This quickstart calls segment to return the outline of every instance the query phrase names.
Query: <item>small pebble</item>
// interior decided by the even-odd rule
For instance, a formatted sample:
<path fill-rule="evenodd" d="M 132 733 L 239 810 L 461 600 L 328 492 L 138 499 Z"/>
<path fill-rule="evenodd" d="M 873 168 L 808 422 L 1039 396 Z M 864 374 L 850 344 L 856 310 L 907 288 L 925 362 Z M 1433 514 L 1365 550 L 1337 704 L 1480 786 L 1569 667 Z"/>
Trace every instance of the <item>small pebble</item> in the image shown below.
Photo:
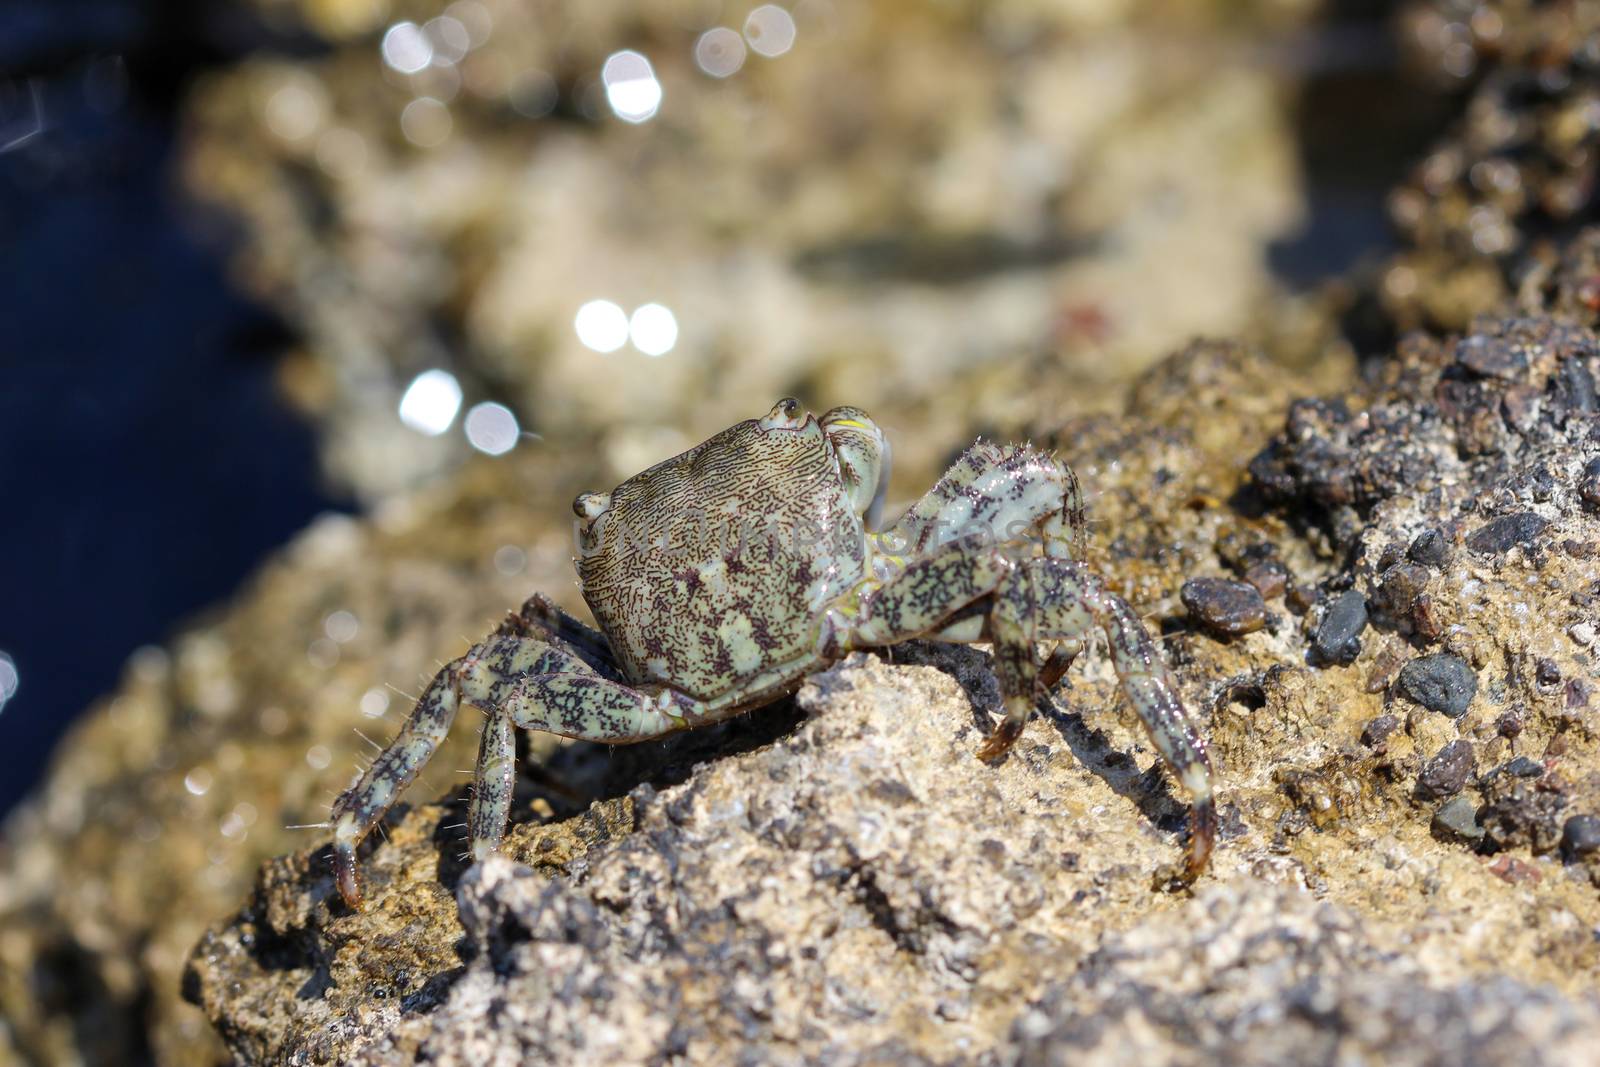
<path fill-rule="evenodd" d="M 1600 818 L 1593 815 L 1575 815 L 1566 820 L 1562 834 L 1561 846 L 1563 853 L 1570 857 L 1581 857 L 1600 851 Z"/>
<path fill-rule="evenodd" d="M 1288 583 L 1288 572 L 1286 566 L 1280 561 L 1273 559 L 1254 564 L 1245 573 L 1244 578 L 1259 591 L 1263 598 L 1270 599 L 1283 595 Z"/>
<path fill-rule="evenodd" d="M 1210 577 L 1191 578 L 1181 586 L 1180 598 L 1194 619 L 1212 633 L 1225 637 L 1239 636 L 1261 629 L 1265 621 L 1265 604 L 1261 592 L 1254 586 L 1246 582 Z"/>
<path fill-rule="evenodd" d="M 1372 749 L 1378 749 L 1385 744 L 1386 740 L 1398 729 L 1400 722 L 1397 716 L 1390 714 L 1384 714 L 1368 722 L 1361 733 L 1361 743 Z"/>
<path fill-rule="evenodd" d="M 1531 778 L 1542 777 L 1545 769 L 1543 764 L 1526 756 L 1518 756 L 1503 766 L 1505 772 L 1516 777 Z"/>
<path fill-rule="evenodd" d="M 1540 686 L 1549 687 L 1553 686 L 1561 681 L 1561 675 L 1559 667 L 1552 659 L 1542 658 L 1537 661 L 1535 671 L 1536 681 Z"/>
<path fill-rule="evenodd" d="M 1474 552 L 1490 555 L 1502 554 L 1514 546 L 1527 544 L 1551 525 L 1550 520 L 1532 512 L 1522 512 L 1499 517 L 1488 522 L 1466 538 L 1466 546 Z"/>
<path fill-rule="evenodd" d="M 1449 546 L 1442 532 L 1435 528 L 1430 528 L 1417 535 L 1410 545 L 1407 554 L 1413 562 L 1432 567 L 1440 567 L 1447 561 Z"/>
<path fill-rule="evenodd" d="M 1416 790 L 1419 798 L 1437 800 L 1453 796 L 1462 790 L 1474 772 L 1475 757 L 1472 743 L 1465 740 L 1457 740 L 1448 743 L 1425 764 L 1418 777 Z"/>
<path fill-rule="evenodd" d="M 1406 696 L 1422 706 L 1457 719 L 1468 710 L 1477 689 L 1477 676 L 1464 661 L 1453 655 L 1441 653 L 1413 659 L 1402 667 L 1398 679 L 1399 690 Z"/>
<path fill-rule="evenodd" d="M 1355 659 L 1360 650 L 1359 635 L 1367 624 L 1368 616 L 1365 598 L 1357 590 L 1348 590 L 1339 595 L 1328 607 L 1317 629 L 1313 643 L 1313 653 L 1318 662 L 1324 664 L 1348 664 Z"/>
<path fill-rule="evenodd" d="M 1307 583 L 1291 583 L 1285 593 L 1285 605 L 1289 611 L 1297 615 L 1304 615 L 1318 601 L 1318 594 L 1315 586 Z"/>
<path fill-rule="evenodd" d="M 1588 462 L 1581 473 L 1578 483 L 1578 493 L 1583 502 L 1591 508 L 1600 509 L 1600 456 Z"/>
<path fill-rule="evenodd" d="M 1456 795 L 1439 808 L 1432 821 L 1432 829 L 1436 835 L 1474 843 L 1481 840 L 1486 833 L 1477 820 L 1475 804 L 1466 796 Z"/>
<path fill-rule="evenodd" d="M 1587 647 L 1593 644 L 1596 638 L 1596 631 L 1594 625 L 1586 621 L 1581 621 L 1569 627 L 1567 633 L 1573 641 L 1583 647 Z"/>

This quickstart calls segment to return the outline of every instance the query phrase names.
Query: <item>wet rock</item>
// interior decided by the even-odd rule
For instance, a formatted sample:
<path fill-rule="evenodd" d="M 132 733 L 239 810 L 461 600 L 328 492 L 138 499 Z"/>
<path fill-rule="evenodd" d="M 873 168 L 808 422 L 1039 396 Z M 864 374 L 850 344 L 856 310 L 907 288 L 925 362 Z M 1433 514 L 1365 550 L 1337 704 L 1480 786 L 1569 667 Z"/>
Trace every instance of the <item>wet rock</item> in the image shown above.
<path fill-rule="evenodd" d="M 1192 618 L 1212 633 L 1224 637 L 1240 636 L 1261 629 L 1265 622 L 1265 605 L 1262 594 L 1254 585 L 1245 582 L 1203 576 L 1185 581 L 1179 595 Z"/>
<path fill-rule="evenodd" d="M 1477 690 L 1476 675 L 1466 663 L 1458 657 L 1447 653 L 1440 653 L 1413 659 L 1402 667 L 1398 677 L 1397 688 L 1403 695 L 1426 708 L 1456 718 L 1465 715 Z"/>
<path fill-rule="evenodd" d="M 1366 599 L 1357 590 L 1346 590 L 1330 602 L 1317 629 L 1312 645 L 1313 658 L 1320 664 L 1347 664 L 1353 661 L 1360 652 L 1359 636 L 1368 622 Z"/>
<path fill-rule="evenodd" d="M 1426 800 L 1440 800 L 1456 795 L 1465 787 L 1475 771 L 1475 754 L 1473 744 L 1465 739 L 1449 742 L 1426 763 L 1418 777 L 1416 791 L 1419 798 Z"/>
<path fill-rule="evenodd" d="M 1432 824 L 1433 833 L 1443 838 L 1475 844 L 1484 838 L 1485 832 L 1477 819 L 1476 804 L 1466 796 L 1456 795 L 1444 803 L 1435 814 Z"/>
<path fill-rule="evenodd" d="M 1600 818 L 1593 815 L 1576 815 L 1569 818 L 1563 826 L 1561 841 L 1561 850 L 1570 858 L 1583 858 L 1600 851 Z"/>
<path fill-rule="evenodd" d="M 1472 551 L 1488 555 L 1498 555 L 1516 546 L 1528 544 L 1551 525 L 1549 520 L 1531 511 L 1497 517 L 1467 536 L 1465 543 Z"/>

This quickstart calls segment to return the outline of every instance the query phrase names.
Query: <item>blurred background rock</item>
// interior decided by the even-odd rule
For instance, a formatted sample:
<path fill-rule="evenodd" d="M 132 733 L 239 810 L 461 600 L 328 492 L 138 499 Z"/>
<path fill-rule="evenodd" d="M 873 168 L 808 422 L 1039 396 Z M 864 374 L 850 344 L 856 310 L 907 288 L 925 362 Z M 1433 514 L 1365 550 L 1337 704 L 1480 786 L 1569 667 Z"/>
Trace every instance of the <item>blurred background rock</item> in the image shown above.
<path fill-rule="evenodd" d="M 1129 382 L 1197 333 L 1256 341 L 1302 383 L 1343 375 L 1401 326 L 1453 322 L 1412 299 L 1403 274 L 1418 256 L 1484 277 L 1474 197 L 1504 194 L 1500 169 L 1475 167 L 1481 137 L 1421 174 L 1423 201 L 1393 195 L 1401 242 L 1390 237 L 1385 196 L 1471 93 L 1504 95 L 1482 57 L 1544 57 L 1577 23 L 1521 19 L 1518 5 L 1417 4 L 1391 25 L 1386 4 L 1303 0 L 1003 0 L 989 3 L 719 2 L 268 0 L 216 4 L 14 3 L 0 14 L 0 218 L 9 266 L 0 343 L 0 741 L 7 751 L 0 803 L 9 805 L 44 774 L 46 748 L 117 676 L 40 793 L 7 822 L 0 865 L 0 1060 L 211 1062 L 216 1040 L 177 990 L 182 961 L 206 924 L 236 906 L 262 860 L 303 842 L 283 825 L 314 821 L 348 773 L 354 728 L 393 713 L 424 670 L 537 587 L 576 601 L 565 563 L 567 504 L 792 393 L 814 406 L 867 406 L 893 433 L 902 500 L 976 432 L 1020 432 L 1123 406 Z M 165 640 L 178 619 L 219 602 L 256 571 L 232 608 Z M 368 524 L 326 516 L 263 568 L 261 558 L 329 508 L 374 516 Z M 1486 293 L 1499 300 L 1513 288 L 1514 235 Z M 1548 87 L 1560 112 L 1588 105 L 1571 81 Z M 1455 208 L 1435 191 L 1455 181 L 1467 192 Z"/>

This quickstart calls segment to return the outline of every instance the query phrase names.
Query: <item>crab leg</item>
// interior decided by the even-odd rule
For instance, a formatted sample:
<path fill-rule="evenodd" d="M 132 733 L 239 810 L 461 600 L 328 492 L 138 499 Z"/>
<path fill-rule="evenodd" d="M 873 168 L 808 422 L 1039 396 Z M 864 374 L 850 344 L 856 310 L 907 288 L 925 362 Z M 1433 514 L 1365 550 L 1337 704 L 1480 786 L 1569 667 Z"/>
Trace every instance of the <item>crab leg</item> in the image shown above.
<path fill-rule="evenodd" d="M 435 677 L 392 742 L 379 754 L 354 785 L 335 801 L 333 809 L 336 873 L 340 893 L 353 908 L 359 906 L 361 895 L 356 876 L 355 848 L 427 763 L 448 734 L 458 708 L 464 703 L 487 709 L 499 707 L 526 675 L 565 672 L 592 674 L 590 666 L 574 654 L 545 641 L 504 632 L 472 647 L 465 655 L 445 666 Z"/>
<path fill-rule="evenodd" d="M 514 776 L 514 727 L 548 732 L 576 739 L 615 744 L 647 740 L 686 728 L 703 705 L 669 690 L 652 694 L 592 674 L 568 670 L 528 674 L 492 704 L 481 740 L 469 820 L 473 859 L 481 859 L 499 848 L 509 816 Z"/>
<path fill-rule="evenodd" d="M 997 672 L 1007 696 L 1007 716 L 979 755 L 988 760 L 1002 755 L 1018 737 L 1033 707 L 1033 687 L 1037 673 L 1031 653 L 1037 641 L 1061 638 L 1079 647 L 1096 626 L 1105 633 L 1119 680 L 1159 755 L 1192 796 L 1191 833 L 1185 878 L 1195 878 L 1207 865 L 1215 833 L 1211 769 L 1204 740 L 1186 714 L 1175 683 L 1146 628 L 1124 600 L 1105 588 L 1103 581 L 1081 562 L 1037 557 L 1026 562 L 996 592 L 990 620 Z"/>

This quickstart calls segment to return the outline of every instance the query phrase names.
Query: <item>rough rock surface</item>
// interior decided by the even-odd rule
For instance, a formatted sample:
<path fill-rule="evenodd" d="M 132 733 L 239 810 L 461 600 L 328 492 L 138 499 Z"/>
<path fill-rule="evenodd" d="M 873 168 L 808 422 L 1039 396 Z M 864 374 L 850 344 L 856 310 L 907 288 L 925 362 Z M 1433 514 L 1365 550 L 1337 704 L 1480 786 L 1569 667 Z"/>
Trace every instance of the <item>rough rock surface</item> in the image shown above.
<path fill-rule="evenodd" d="M 1093 559 L 1153 619 L 1193 713 L 1207 726 L 1222 787 L 1222 844 L 1197 902 L 1155 889 L 1153 876 L 1180 848 L 1184 812 L 1098 657 L 1068 680 L 999 768 L 972 758 L 998 700 L 983 652 L 912 644 L 883 657 L 859 656 L 812 680 L 779 716 L 769 741 L 712 759 L 671 782 L 643 767 L 633 788 L 568 821 L 521 813 L 504 860 L 463 873 L 454 858 L 460 807 L 413 806 L 370 851 L 371 907 L 351 915 L 332 892 L 325 848 L 273 862 L 241 914 L 208 933 L 192 957 L 185 986 L 245 1061 L 510 1062 L 532 1054 L 557 1060 L 851 1062 L 1115 1062 L 1130 1043 L 1156 1062 L 1318 1062 L 1332 1050 L 1420 1064 L 1470 1048 L 1479 1063 L 1569 1062 L 1600 1034 L 1590 976 L 1600 964 L 1594 854 L 1560 847 L 1568 819 L 1600 810 L 1600 753 L 1592 722 L 1593 666 L 1567 632 L 1594 592 L 1588 545 L 1600 532 L 1572 485 L 1592 453 L 1590 412 L 1569 388 L 1596 350 L 1588 331 L 1524 322 L 1488 325 L 1475 339 L 1407 347 L 1389 376 L 1309 406 L 1327 421 L 1309 424 L 1282 381 L 1276 412 L 1237 382 L 1267 376 L 1261 361 L 1233 345 L 1196 345 L 1163 364 L 1134 390 L 1128 419 L 1082 418 L 1038 435 L 1071 442 L 1100 521 Z M 1176 595 L 1185 575 L 1247 571 L 1269 560 L 1286 575 L 1261 630 L 1223 640 L 1189 627 Z M 1402 697 L 1397 678 L 1408 661 L 1440 650 L 1460 658 L 1479 680 L 1469 708 L 1455 719 Z M 1322 604 L 1352 590 L 1376 606 L 1352 663 L 1313 665 Z M 1497 514 L 1524 510 L 1548 520 L 1536 534 L 1485 554 L 1465 542 Z M 1460 346 L 1515 344 L 1524 359 L 1500 377 L 1462 368 Z M 1493 419 L 1439 404 L 1452 383 L 1467 383 Z M 1401 596 L 1392 569 L 1426 567 Z M 1208 437 L 1218 418 L 1258 429 Z"/>

